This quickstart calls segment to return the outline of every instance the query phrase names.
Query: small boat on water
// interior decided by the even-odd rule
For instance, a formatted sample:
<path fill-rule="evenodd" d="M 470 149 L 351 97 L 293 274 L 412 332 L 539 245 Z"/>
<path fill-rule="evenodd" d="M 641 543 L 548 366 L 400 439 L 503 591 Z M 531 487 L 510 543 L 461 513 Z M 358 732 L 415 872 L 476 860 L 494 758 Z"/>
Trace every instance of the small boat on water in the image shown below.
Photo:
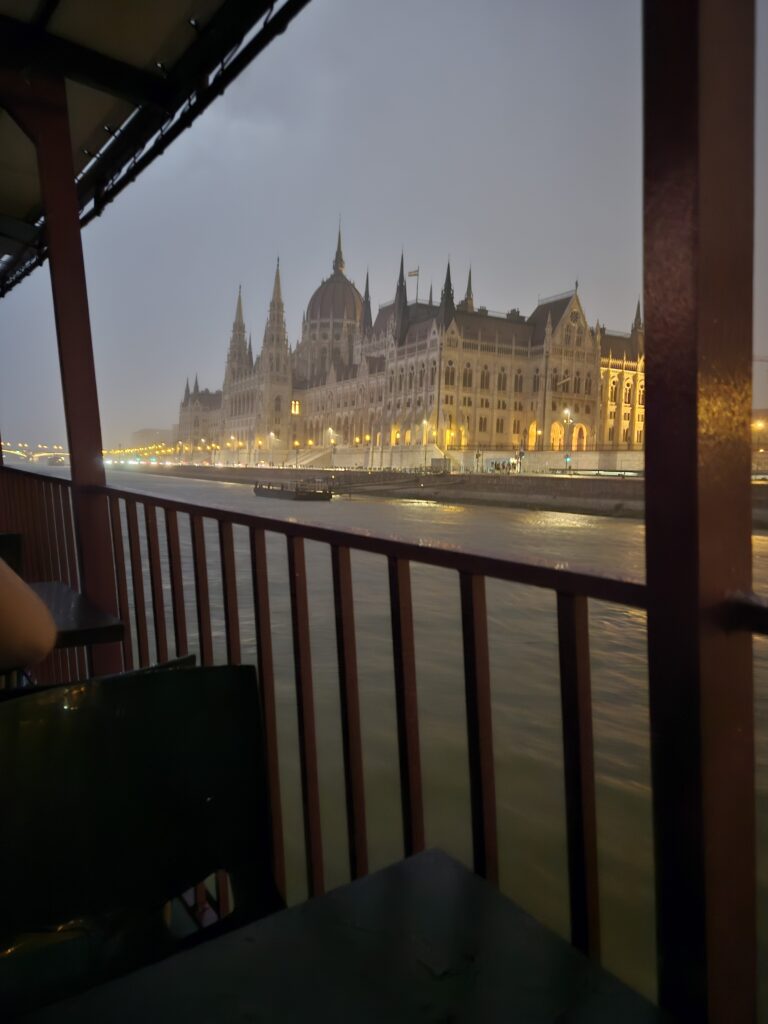
<path fill-rule="evenodd" d="M 334 495 L 332 489 L 321 482 L 302 481 L 294 483 L 285 484 L 277 483 L 256 483 L 253 488 L 255 496 L 277 498 L 285 500 L 308 501 L 330 501 Z"/>

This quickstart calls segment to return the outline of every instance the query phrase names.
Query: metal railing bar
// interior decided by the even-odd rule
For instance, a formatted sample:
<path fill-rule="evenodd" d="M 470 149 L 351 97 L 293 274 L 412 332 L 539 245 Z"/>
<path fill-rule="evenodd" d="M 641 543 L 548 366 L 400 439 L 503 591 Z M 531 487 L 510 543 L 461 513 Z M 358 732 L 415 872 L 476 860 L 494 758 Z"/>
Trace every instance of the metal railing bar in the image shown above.
<path fill-rule="evenodd" d="M 169 571 L 171 588 L 172 618 L 173 622 L 176 656 L 181 657 L 188 655 L 188 643 L 185 606 L 182 576 L 182 568 L 177 515 L 176 511 L 166 509 L 165 514 L 165 521 Z"/>
<path fill-rule="evenodd" d="M 361 530 L 340 531 L 314 525 L 256 516 L 237 512 L 175 501 L 141 493 L 110 488 L 93 487 L 84 489 L 84 493 L 111 493 L 127 499 L 150 502 L 162 508 L 260 529 L 290 537 L 297 537 L 389 557 L 393 556 L 415 562 L 566 593 L 583 594 L 588 597 L 638 608 L 646 608 L 645 584 L 638 581 L 608 577 L 538 564 L 507 560 L 457 549 L 447 545 L 406 542 L 391 538 L 373 536 Z"/>
<path fill-rule="evenodd" d="M 593 959 L 600 959 L 600 924 L 596 810 L 589 643 L 588 609 L 586 597 L 557 593 L 557 601 L 564 763 L 566 820 L 572 944 Z"/>
<path fill-rule="evenodd" d="M 190 521 L 197 613 L 201 664 L 205 666 L 211 666 L 214 662 L 206 555 L 206 550 L 203 519 L 201 515 L 192 515 Z"/>
<path fill-rule="evenodd" d="M 416 683 L 414 633 L 409 561 L 391 555 L 388 560 L 395 690 L 404 847 L 405 855 L 409 856 L 424 849 L 424 829 Z"/>
<path fill-rule="evenodd" d="M 726 621 L 729 628 L 746 630 L 761 635 L 768 635 L 768 600 L 753 593 L 748 594 L 733 594 L 726 604 Z"/>
<path fill-rule="evenodd" d="M 305 556 L 303 538 L 291 535 L 287 540 L 298 723 L 300 762 L 309 896 L 321 895 L 324 890 L 324 880 L 316 739 Z"/>
<path fill-rule="evenodd" d="M 350 872 L 353 880 L 368 874 L 368 857 L 359 692 L 354 617 L 353 593 L 350 550 L 346 547 L 332 546 L 331 552 L 334 594 L 342 735 Z"/>
<path fill-rule="evenodd" d="M 123 655 L 124 669 L 129 670 L 133 669 L 133 649 L 130 626 L 130 618 L 125 563 L 122 523 L 120 508 L 120 499 L 111 496 L 109 500 L 113 555 L 116 577 L 119 615 L 124 624 Z"/>
<path fill-rule="evenodd" d="M 240 630 L 233 534 L 232 524 L 226 521 L 219 521 L 219 537 L 222 579 L 223 603 L 224 610 L 227 659 L 229 664 L 239 664 L 241 660 Z"/>
<path fill-rule="evenodd" d="M 79 564 L 74 536 L 74 519 L 72 503 L 72 493 L 71 486 L 67 485 L 62 492 L 62 499 L 67 551 L 67 558 L 70 576 L 69 583 L 74 589 L 79 589 Z M 127 621 L 126 619 L 126 628 L 128 628 Z"/>
<path fill-rule="evenodd" d="M 471 806 L 474 871 L 498 885 L 498 855 L 490 677 L 490 667 L 485 582 L 483 576 L 461 573 L 460 578 L 461 604 Z"/>
<path fill-rule="evenodd" d="M 268 569 L 265 532 L 251 526 L 249 531 L 253 593 L 257 649 L 256 662 L 259 681 L 264 722 L 267 769 L 270 793 L 270 809 L 273 844 L 273 870 L 276 884 L 282 896 L 286 897 L 285 855 L 282 816 L 274 671 L 269 598 Z"/>
<path fill-rule="evenodd" d="M 144 508 L 150 576 L 150 582 L 157 658 L 158 662 L 164 662 L 168 660 L 168 649 L 160 554 L 156 509 L 153 505 L 145 504 Z"/>
<path fill-rule="evenodd" d="M 128 533 L 128 540 L 136 629 L 138 648 L 138 664 L 142 667 L 146 667 L 150 664 L 145 602 L 143 569 L 138 525 L 137 506 L 135 499 L 128 499 L 125 504 Z"/>

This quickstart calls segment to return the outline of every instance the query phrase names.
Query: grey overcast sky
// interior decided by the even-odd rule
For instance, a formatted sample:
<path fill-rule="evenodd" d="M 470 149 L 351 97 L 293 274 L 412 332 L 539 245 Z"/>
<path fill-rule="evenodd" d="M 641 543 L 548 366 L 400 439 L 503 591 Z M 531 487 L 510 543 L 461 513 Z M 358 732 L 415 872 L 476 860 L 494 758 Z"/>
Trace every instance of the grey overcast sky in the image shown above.
<path fill-rule="evenodd" d="M 471 262 L 475 302 L 496 310 L 532 311 L 538 296 L 566 290 L 577 280 L 587 317 L 628 330 L 641 289 L 641 0 L 314 0 L 295 22 L 170 149 L 83 234 L 104 438 L 107 445 L 127 444 L 134 429 L 174 424 L 185 381 L 198 373 L 202 387 L 220 388 L 238 284 L 242 283 L 246 322 L 259 349 L 278 253 L 291 342 L 299 337 L 301 315 L 314 289 L 330 273 L 339 216 L 348 274 L 361 289 L 368 268 L 374 307 L 392 297 L 402 247 L 408 269 L 421 267 L 420 293 L 440 289 L 449 255 L 456 293 L 463 292 Z M 0 431 L 5 439 L 53 443 L 65 440 L 48 271 L 44 266 L 0 303 Z M 765 48 L 758 53 L 757 282 L 768 278 L 768 73 Z M 768 291 L 762 288 L 756 307 L 756 347 L 768 356 Z M 768 364 L 757 364 L 755 403 L 768 406 Z M 758 39 L 768 40 L 768 0 L 758 0 Z"/>

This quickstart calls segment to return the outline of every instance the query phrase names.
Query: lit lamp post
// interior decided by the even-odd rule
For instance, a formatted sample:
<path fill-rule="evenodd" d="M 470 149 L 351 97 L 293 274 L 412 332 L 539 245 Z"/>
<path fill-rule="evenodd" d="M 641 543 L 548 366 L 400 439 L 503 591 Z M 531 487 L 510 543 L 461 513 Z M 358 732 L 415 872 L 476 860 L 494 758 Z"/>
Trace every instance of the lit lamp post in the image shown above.
<path fill-rule="evenodd" d="M 293 445 L 294 443 L 295 459 L 295 466 L 298 470 L 298 460 L 300 444 L 298 440 L 294 440 Z"/>
<path fill-rule="evenodd" d="M 273 467 L 273 460 L 272 447 L 275 436 L 274 432 L 270 430 L 269 435 L 269 465 Z"/>
<path fill-rule="evenodd" d="M 565 462 L 565 468 L 570 471 L 571 465 L 571 458 L 569 440 L 570 427 L 572 423 L 571 412 L 569 408 L 565 408 L 564 411 L 564 440 Z"/>
<path fill-rule="evenodd" d="M 423 432 L 423 436 L 422 441 L 424 452 L 424 468 L 426 471 L 427 465 L 427 453 L 428 431 L 428 424 L 426 419 L 423 419 L 422 424 Z"/>

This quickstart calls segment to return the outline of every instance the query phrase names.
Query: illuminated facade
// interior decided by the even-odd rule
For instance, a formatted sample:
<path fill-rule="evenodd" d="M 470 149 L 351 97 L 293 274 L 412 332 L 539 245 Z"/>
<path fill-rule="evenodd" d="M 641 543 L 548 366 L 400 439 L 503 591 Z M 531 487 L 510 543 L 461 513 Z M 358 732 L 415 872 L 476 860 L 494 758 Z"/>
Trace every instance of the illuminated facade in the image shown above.
<path fill-rule="evenodd" d="M 439 301 L 408 302 L 402 257 L 394 299 L 372 316 L 368 277 L 362 295 L 346 276 L 340 233 L 331 274 L 312 295 L 303 318 L 301 338 L 292 350 L 286 332 L 278 262 L 261 351 L 255 358 L 245 327 L 239 293 L 221 392 L 186 391 L 179 415 L 179 441 L 195 445 L 200 435 L 213 440 L 215 415 L 219 415 L 215 440 L 242 461 L 273 460 L 275 453 L 299 449 L 355 446 L 378 450 L 436 445 L 438 449 L 531 450 L 642 449 L 644 426 L 644 334 L 639 305 L 629 334 L 589 326 L 577 289 L 541 300 L 527 318 L 516 308 L 502 315 L 474 305 L 471 270 L 464 299 L 455 303 L 449 264 Z M 205 427 L 201 396 L 207 395 Z"/>

